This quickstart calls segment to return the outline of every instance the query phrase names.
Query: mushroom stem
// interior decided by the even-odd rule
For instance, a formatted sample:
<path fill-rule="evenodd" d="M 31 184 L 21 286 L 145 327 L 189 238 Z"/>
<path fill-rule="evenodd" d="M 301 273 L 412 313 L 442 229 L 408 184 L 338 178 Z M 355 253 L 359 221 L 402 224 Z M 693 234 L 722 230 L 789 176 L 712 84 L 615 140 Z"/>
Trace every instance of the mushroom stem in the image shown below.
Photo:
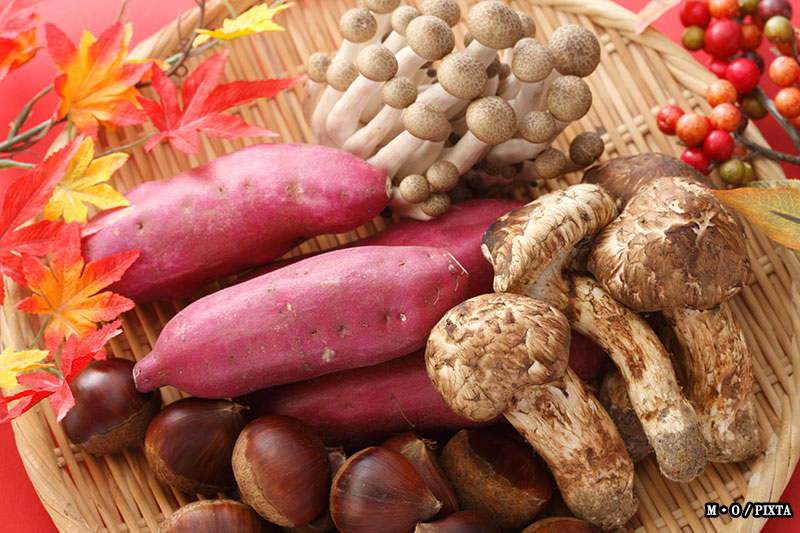
<path fill-rule="evenodd" d="M 326 86 L 326 83 L 314 81 L 310 79 L 306 81 L 302 105 L 303 116 L 307 123 L 311 123 L 314 111 L 320 100 Z"/>
<path fill-rule="evenodd" d="M 675 333 L 681 348 L 675 355 L 685 375 L 685 389 L 700 418 L 710 461 L 717 462 L 737 462 L 750 458 L 762 449 L 756 416 L 753 393 L 752 357 L 744 339 L 743 333 L 735 319 L 728 304 L 724 302 L 717 307 L 706 310 L 681 309 L 663 313 Z"/>
<path fill-rule="evenodd" d="M 455 145 L 442 151 L 441 159 L 452 162 L 458 168 L 459 174 L 463 174 L 479 160 L 488 146 L 482 141 L 477 138 L 471 131 L 467 131 Z"/>
<path fill-rule="evenodd" d="M 331 140 L 338 147 L 342 147 L 349 137 L 358 130 L 359 116 L 359 110 L 363 104 L 365 98 L 369 97 L 381 88 L 383 81 L 376 81 L 360 76 L 350 86 L 334 105 L 328 115 L 326 122 L 326 129 Z"/>
<path fill-rule="evenodd" d="M 598 398 L 614 422 L 621 435 L 632 460 L 637 463 L 652 453 L 653 450 L 642 428 L 642 424 L 632 406 L 628 394 L 627 385 L 619 370 L 612 365 L 604 374 Z"/>
<path fill-rule="evenodd" d="M 318 103 L 312 114 L 311 126 L 314 143 L 327 146 L 334 147 L 338 146 L 334 142 L 330 137 L 326 128 L 326 123 L 329 111 L 342 96 L 345 91 L 339 91 L 328 85 L 323 91 Z"/>
<path fill-rule="evenodd" d="M 403 112 L 402 108 L 396 108 L 386 105 L 380 111 L 370 122 L 361 128 L 347 139 L 344 145 L 343 149 L 365 160 L 374 153 L 375 149 L 385 138 L 391 126 L 400 121 Z"/>
<path fill-rule="evenodd" d="M 428 142 L 419 150 L 414 153 L 412 157 L 407 157 L 404 162 L 397 171 L 396 175 L 403 177 L 412 174 L 424 174 L 428 167 L 436 161 L 441 153 L 445 142 L 441 141 L 439 142 Z"/>
<path fill-rule="evenodd" d="M 416 137 L 405 130 L 383 147 L 373 156 L 367 160 L 368 163 L 382 170 L 387 176 L 394 177 L 399 169 L 408 157 L 424 147 L 426 143 L 431 142 Z"/>

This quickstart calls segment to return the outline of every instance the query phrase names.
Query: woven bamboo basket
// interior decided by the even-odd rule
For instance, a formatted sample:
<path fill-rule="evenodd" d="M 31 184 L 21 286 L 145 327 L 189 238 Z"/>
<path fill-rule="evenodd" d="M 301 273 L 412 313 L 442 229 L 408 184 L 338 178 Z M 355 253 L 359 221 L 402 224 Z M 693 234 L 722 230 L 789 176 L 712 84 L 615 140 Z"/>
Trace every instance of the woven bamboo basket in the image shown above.
<path fill-rule="evenodd" d="M 778 501 L 800 457 L 800 377 L 794 369 L 800 368 L 800 261 L 797 255 L 771 242 L 759 229 L 744 224 L 756 281 L 735 298 L 732 307 L 753 352 L 758 418 L 766 453 L 740 464 L 710 464 L 703 475 L 689 484 L 674 484 L 662 478 L 651 458 L 637 466 L 635 490 L 641 506 L 629 525 L 636 531 L 686 531 L 690 532 L 759 531 L 765 522 L 759 519 L 704 518 L 704 502 L 713 502 Z M 567 149 L 566 141 L 581 131 L 599 131 L 607 144 L 604 158 L 656 151 L 678 156 L 681 148 L 658 131 L 654 116 L 656 107 L 668 103 L 709 113 L 708 105 L 701 96 L 714 77 L 677 45 L 651 28 L 640 36 L 634 33 L 634 14 L 607 0 L 511 0 L 512 7 L 532 13 L 538 25 L 538 37 L 545 40 L 558 25 L 577 22 L 598 34 L 604 51 L 600 66 L 588 79 L 595 101 L 589 114 L 569 127 L 558 148 Z M 42 402 L 13 423 L 17 445 L 29 477 L 60 532 L 156 532 L 160 523 L 180 506 L 199 497 L 174 490 L 156 481 L 139 448 L 101 458 L 83 454 L 68 442 L 48 402 Z M 303 74 L 305 60 L 314 50 L 333 51 L 340 41 L 336 20 L 357 0 L 307 0 L 280 15 L 279 21 L 289 30 L 283 33 L 250 36 L 227 44 L 231 52 L 224 76 L 228 81 Z M 114 177 L 114 187 L 124 192 L 144 180 L 160 179 L 208 161 L 214 157 L 264 140 L 247 139 L 230 142 L 204 137 L 200 156 L 183 155 L 163 144 L 147 154 L 140 148 L 133 149 L 131 161 Z M 138 360 L 149 352 L 166 321 L 189 302 L 142 304 L 124 315 L 123 334 L 110 342 L 112 355 Z M 301 114 L 302 86 L 275 97 L 236 110 L 246 122 L 262 124 L 281 134 L 276 142 L 311 140 L 310 130 Z M 3 346 L 28 346 L 38 330 L 37 319 L 15 310 L 13 305 L 25 295 L 23 289 L 6 280 L 7 295 L 0 324 Z M 163 58 L 173 53 L 180 44 L 173 24 L 139 44 L 133 56 Z M 291 255 L 325 248 L 379 231 L 385 224 L 380 218 L 352 233 L 319 237 L 294 250 Z M 105 133 L 105 147 L 123 145 L 147 133 L 140 126 Z M 216 27 L 229 14 L 221 2 L 211 2 L 206 11 L 206 27 Z M 526 192 L 530 197 L 578 182 L 581 176 L 571 175 Z M 784 179 L 780 166 L 761 160 L 756 165 L 760 179 Z M 180 19 L 181 35 L 190 34 L 198 14 L 196 9 Z M 231 1 L 239 13 L 255 4 L 257 0 Z M 167 404 L 181 396 L 178 390 L 166 388 L 163 395 Z M 765 141 L 752 125 L 748 133 L 755 141 Z M 189 61 L 192 68 L 202 57 Z M 469 5 L 461 0 L 464 14 Z"/>

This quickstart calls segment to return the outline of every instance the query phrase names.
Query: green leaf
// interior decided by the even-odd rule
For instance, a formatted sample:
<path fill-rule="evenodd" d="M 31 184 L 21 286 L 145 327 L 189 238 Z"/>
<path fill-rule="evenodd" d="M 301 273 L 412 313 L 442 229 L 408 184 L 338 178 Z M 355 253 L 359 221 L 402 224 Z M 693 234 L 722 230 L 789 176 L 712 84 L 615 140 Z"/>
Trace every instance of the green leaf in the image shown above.
<path fill-rule="evenodd" d="M 783 245 L 796 250 L 800 250 L 800 188 L 793 184 L 776 188 L 746 187 L 730 190 L 718 190 L 712 191 L 720 201 L 734 208 L 751 222 L 765 231 L 770 238 Z"/>
<path fill-rule="evenodd" d="M 749 187 L 763 188 L 766 189 L 787 188 L 791 188 L 800 189 L 800 180 L 779 180 L 775 181 L 755 181 L 748 184 Z"/>

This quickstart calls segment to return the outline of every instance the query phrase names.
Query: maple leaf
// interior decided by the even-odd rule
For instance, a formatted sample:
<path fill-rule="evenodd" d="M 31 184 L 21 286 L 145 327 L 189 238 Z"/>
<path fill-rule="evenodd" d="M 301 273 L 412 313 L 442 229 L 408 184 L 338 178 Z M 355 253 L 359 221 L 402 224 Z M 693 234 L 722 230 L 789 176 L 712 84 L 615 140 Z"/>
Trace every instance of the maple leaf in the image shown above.
<path fill-rule="evenodd" d="M 284 28 L 273 21 L 273 17 L 280 12 L 289 8 L 295 4 L 290 3 L 277 5 L 271 8 L 266 4 L 257 5 L 244 12 L 234 19 L 226 18 L 223 22 L 223 27 L 214 30 L 196 29 L 198 35 L 192 46 L 199 46 L 213 38 L 224 40 L 230 40 L 254 33 L 262 33 L 284 31 Z"/>
<path fill-rule="evenodd" d="M 800 188 L 800 184 L 783 182 L 768 182 L 758 187 L 746 187 L 730 190 L 716 190 L 712 191 L 717 198 L 724 203 L 734 208 L 754 224 L 760 227 L 770 238 L 783 245 L 796 250 L 800 250 Z"/>
<path fill-rule="evenodd" d="M 17 376 L 19 373 L 38 368 L 53 367 L 48 363 L 40 362 L 49 355 L 49 352 L 44 350 L 27 350 L 15 352 L 11 347 L 7 347 L 0 354 L 0 388 L 12 389 L 18 385 Z"/>
<path fill-rule="evenodd" d="M 647 5 L 638 12 L 636 18 L 635 33 L 640 34 L 644 32 L 646 28 L 658 19 L 673 7 L 679 3 L 679 0 L 651 0 Z"/>
<path fill-rule="evenodd" d="M 4 6 L 0 6 L 0 81 L 11 70 L 19 67 L 33 57 L 37 51 L 34 27 L 38 18 L 36 10 L 43 0 L 11 0 L 6 2 Z"/>
<path fill-rule="evenodd" d="M 84 30 L 79 47 L 75 46 L 64 33 L 53 24 L 46 24 L 46 35 L 49 53 L 60 73 L 54 81 L 55 90 L 61 99 L 56 115 L 59 120 L 69 114 L 72 122 L 79 131 L 88 133 L 96 138 L 98 123 L 112 128 L 118 125 L 140 124 L 147 118 L 137 106 L 136 99 L 138 92 L 135 87 L 150 67 L 150 63 L 134 63 L 125 61 L 132 32 L 131 25 L 117 22 L 96 38 L 90 33 Z"/>
<path fill-rule="evenodd" d="M 34 295 L 19 302 L 16 307 L 25 312 L 52 316 L 45 335 L 47 343 L 57 343 L 72 333 L 84 338 L 95 331 L 95 323 L 114 319 L 121 313 L 134 307 L 134 301 L 108 291 L 97 293 L 121 278 L 124 273 L 139 256 L 139 250 L 120 253 L 85 264 L 81 252 L 79 229 L 76 224 L 71 224 L 70 229 L 53 255 L 49 269 L 38 259 L 25 258 L 23 263 L 25 279 Z"/>
<path fill-rule="evenodd" d="M 43 221 L 20 227 L 25 223 L 40 213 L 52 195 L 54 189 L 66 172 L 70 160 L 79 147 L 83 137 L 79 137 L 60 150 L 54 153 L 30 170 L 22 175 L 9 186 L 0 205 L 0 273 L 7 275 L 19 284 L 26 284 L 22 269 L 23 256 L 42 256 L 54 250 L 65 234 L 67 226 L 61 222 Z M 0 304 L 3 300 L 3 291 L 0 291 Z"/>
<path fill-rule="evenodd" d="M 158 67 L 152 67 L 152 85 L 160 97 L 161 104 L 153 100 L 141 97 L 137 99 L 160 133 L 150 138 L 145 145 L 145 150 L 149 151 L 163 140 L 168 139 L 174 148 L 188 154 L 199 154 L 199 132 L 203 132 L 210 136 L 231 139 L 248 136 L 278 136 L 275 132 L 259 126 L 249 125 L 239 118 L 222 112 L 229 108 L 245 104 L 259 97 L 271 97 L 305 79 L 305 76 L 257 81 L 239 81 L 218 85 L 228 54 L 226 50 L 211 57 L 199 65 L 185 80 L 180 91 L 183 106 L 179 106 L 178 89 Z"/>
<path fill-rule="evenodd" d="M 62 215 L 65 222 L 87 223 L 88 210 L 84 201 L 103 209 L 130 205 L 129 201 L 108 184 L 103 183 L 126 162 L 129 156 L 123 153 L 115 153 L 94 159 L 94 143 L 92 137 L 86 137 L 71 160 L 65 176 L 56 187 L 50 200 L 44 209 L 44 219 L 54 220 Z"/>

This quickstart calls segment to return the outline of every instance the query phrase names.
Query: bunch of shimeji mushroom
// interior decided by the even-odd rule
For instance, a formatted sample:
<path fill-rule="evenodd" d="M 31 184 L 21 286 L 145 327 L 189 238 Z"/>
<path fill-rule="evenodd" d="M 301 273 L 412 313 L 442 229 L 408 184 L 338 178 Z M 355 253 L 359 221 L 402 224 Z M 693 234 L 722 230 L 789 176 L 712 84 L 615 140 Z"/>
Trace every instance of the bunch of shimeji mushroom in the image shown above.
<path fill-rule="evenodd" d="M 485 190 L 497 185 L 548 179 L 588 166 L 602 154 L 605 145 L 597 133 L 585 132 L 572 139 L 568 156 L 550 145 L 568 124 L 586 115 L 592 103 L 592 92 L 584 80 L 599 64 L 600 46 L 595 34 L 575 23 L 556 28 L 546 46 L 535 39 L 536 25 L 531 15 L 513 10 L 500 0 L 485 0 L 473 6 L 466 15 L 468 30 L 464 51 L 454 51 L 456 38 L 452 28 L 462 19 L 457 0 L 423 0 L 419 11 L 396 0 L 365 0 L 365 6 L 346 11 L 339 23 L 344 40 L 333 58 L 317 52 L 308 61 L 309 85 L 305 103 L 306 116 L 311 125 L 315 142 L 350 151 L 385 171 L 393 180 L 393 193 L 390 203 L 401 216 L 426 219 L 448 212 L 452 198 L 464 193 L 466 187 Z"/>

